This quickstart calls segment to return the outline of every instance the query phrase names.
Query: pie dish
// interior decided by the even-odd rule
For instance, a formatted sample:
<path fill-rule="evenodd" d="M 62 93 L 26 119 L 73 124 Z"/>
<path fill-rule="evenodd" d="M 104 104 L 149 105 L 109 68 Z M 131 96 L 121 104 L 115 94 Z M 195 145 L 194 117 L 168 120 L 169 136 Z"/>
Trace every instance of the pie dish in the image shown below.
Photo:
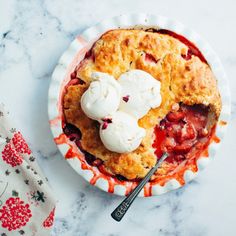
<path fill-rule="evenodd" d="M 57 77 L 52 84 L 49 94 L 49 98 L 55 97 L 55 87 L 58 95 L 57 100 L 58 104 L 56 113 L 52 114 L 52 104 L 49 100 L 49 113 L 52 130 L 56 141 L 66 158 L 78 172 L 88 179 L 91 184 L 97 185 L 105 191 L 122 195 L 127 194 L 154 165 L 163 152 L 167 150 L 170 155 L 140 194 L 146 196 L 157 195 L 182 186 L 191 179 L 212 156 L 212 151 L 211 147 L 215 148 L 222 138 L 222 132 L 225 128 L 229 114 L 229 98 L 227 84 L 220 88 L 219 82 L 223 77 L 223 72 L 216 74 L 214 70 L 215 65 L 219 66 L 218 61 L 212 64 L 211 56 L 215 61 L 217 57 L 209 49 L 206 54 L 200 50 L 201 40 L 195 44 L 183 36 L 184 29 L 179 33 L 180 24 L 176 23 L 173 30 L 173 22 L 161 17 L 138 15 L 127 15 L 113 19 L 117 26 L 108 26 L 104 23 L 89 30 L 76 40 L 81 46 L 80 52 L 72 47 L 77 53 L 63 72 L 56 68 L 53 78 Z M 138 125 L 146 130 L 146 135 L 137 149 L 128 153 L 118 153 L 110 151 L 103 145 L 99 136 L 98 122 L 87 117 L 81 108 L 80 103 L 81 97 L 91 83 L 91 72 L 104 72 L 117 78 L 123 73 L 133 69 L 138 69 L 149 73 L 157 80 L 161 82 L 161 89 L 162 103 L 158 108 L 152 109 L 142 118 L 138 120 Z M 119 23 L 128 21 L 139 20 L 139 26 L 122 27 Z M 55 86 L 55 81 L 58 83 L 57 73 L 63 76 L 59 85 Z M 68 59 L 64 56 L 61 60 L 64 64 Z M 152 21 L 156 21 L 154 25 L 158 27 L 153 27 Z M 188 34 L 192 37 L 192 31 Z M 106 29 L 101 29 L 103 25 Z"/>

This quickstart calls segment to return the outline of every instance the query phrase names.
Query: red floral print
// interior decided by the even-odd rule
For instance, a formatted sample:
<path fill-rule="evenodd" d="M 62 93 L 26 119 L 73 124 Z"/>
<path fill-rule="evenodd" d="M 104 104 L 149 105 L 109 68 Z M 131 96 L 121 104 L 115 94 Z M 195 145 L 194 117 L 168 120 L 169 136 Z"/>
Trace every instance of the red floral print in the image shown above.
<path fill-rule="evenodd" d="M 46 227 L 51 227 L 53 225 L 55 212 L 55 207 L 50 213 L 48 217 L 47 217 L 43 223 L 43 227 L 48 228 Z"/>
<path fill-rule="evenodd" d="M 7 228 L 9 231 L 18 229 L 26 225 L 26 224 L 32 216 L 31 211 L 29 207 L 29 204 L 25 204 L 19 197 L 14 198 L 12 197 L 8 199 L 4 205 L 0 210 L 0 219 L 3 228 Z"/>
<path fill-rule="evenodd" d="M 20 132 L 16 132 L 13 137 L 12 140 L 13 143 L 17 152 L 26 154 L 31 154 L 31 150 L 30 150 L 28 145 Z"/>
<path fill-rule="evenodd" d="M 22 156 L 18 153 L 17 152 L 11 144 L 12 143 L 7 143 L 4 148 L 2 152 L 2 157 L 5 162 L 9 164 L 13 167 L 14 167 L 18 165 L 22 164 L 23 160 Z"/>

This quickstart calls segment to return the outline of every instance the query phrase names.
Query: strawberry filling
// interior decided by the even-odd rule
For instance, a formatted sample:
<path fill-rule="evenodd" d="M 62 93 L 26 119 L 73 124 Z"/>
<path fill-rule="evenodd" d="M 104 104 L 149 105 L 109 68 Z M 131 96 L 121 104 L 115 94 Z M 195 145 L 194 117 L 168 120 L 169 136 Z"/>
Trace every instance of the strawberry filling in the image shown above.
<path fill-rule="evenodd" d="M 169 152 L 169 157 L 165 160 L 170 163 L 175 163 L 179 164 L 184 160 L 189 159 L 205 149 L 208 145 L 211 137 L 211 133 L 206 128 L 208 116 L 208 108 L 201 105 L 188 106 L 186 105 L 180 105 L 179 110 L 174 112 L 169 112 L 163 120 L 161 120 L 160 124 L 155 127 L 155 138 L 153 146 L 156 149 L 155 153 L 159 159 L 164 152 Z"/>

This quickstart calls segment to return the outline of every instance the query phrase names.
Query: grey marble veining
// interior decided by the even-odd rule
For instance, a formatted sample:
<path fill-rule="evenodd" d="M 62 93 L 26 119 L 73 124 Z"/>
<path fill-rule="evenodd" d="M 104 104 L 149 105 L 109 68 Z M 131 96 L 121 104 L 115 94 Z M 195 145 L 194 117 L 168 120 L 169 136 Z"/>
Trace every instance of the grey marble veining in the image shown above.
<path fill-rule="evenodd" d="M 236 3 L 232 0 L 219 1 L 209 0 L 190 1 L 186 0 L 173 1 L 149 0 L 144 1 L 138 0 L 41 0 L 9 0 L 0 2 L 0 100 L 6 104 L 15 119 L 16 125 L 20 127 L 35 153 L 55 192 L 58 197 L 58 204 L 56 214 L 56 221 L 52 236 L 119 236 L 123 235 L 136 236 L 211 236 L 236 235 L 235 215 L 236 207 L 236 176 L 235 172 L 236 160 L 234 156 L 236 149 L 235 141 L 236 135 L 236 49 L 235 45 L 236 37 L 236 30 L 235 26 L 236 18 L 235 11 Z M 162 196 L 143 199 L 137 199 L 127 215 L 120 223 L 114 222 L 109 215 L 122 198 L 105 193 L 90 185 L 84 180 L 64 161 L 52 140 L 47 118 L 47 95 L 51 74 L 60 56 L 74 38 L 78 34 L 86 28 L 105 18 L 128 12 L 146 12 L 163 15 L 177 19 L 195 30 L 209 41 L 220 57 L 228 75 L 232 97 L 232 111 L 231 122 L 225 138 L 222 142 L 222 146 L 215 159 L 207 169 L 196 179 L 180 190 L 166 194 Z"/>

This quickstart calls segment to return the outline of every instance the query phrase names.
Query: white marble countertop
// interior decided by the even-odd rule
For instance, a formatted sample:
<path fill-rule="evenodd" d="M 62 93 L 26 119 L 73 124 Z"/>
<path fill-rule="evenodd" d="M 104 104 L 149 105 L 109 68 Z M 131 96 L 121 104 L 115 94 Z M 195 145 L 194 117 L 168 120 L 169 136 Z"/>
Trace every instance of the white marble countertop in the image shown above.
<path fill-rule="evenodd" d="M 209 236 L 236 235 L 235 213 L 236 209 L 236 160 L 234 156 L 236 152 L 235 142 L 236 138 L 236 50 L 235 43 L 236 39 L 235 14 L 236 2 L 232 0 L 217 1 L 213 0 L 208 1 L 202 0 L 195 1 L 181 0 L 177 1 L 145 0 L 88 0 L 29 0 L 25 1 L 9 0 L 0 2 L 0 101 L 4 102 L 15 118 L 16 124 L 22 131 L 29 142 L 50 182 L 58 198 L 58 203 L 56 215 L 56 222 L 52 236 L 118 236 L 122 235 L 137 236 L 173 236 Z M 61 54 L 68 46 L 75 36 L 87 27 L 96 23 L 104 18 L 128 12 L 144 12 L 142 11 L 168 16 L 176 19 L 191 27 L 208 40 L 221 58 L 229 78 L 232 97 L 232 116 L 228 131 L 220 149 L 215 159 L 211 164 L 199 177 L 182 189 L 162 196 L 137 200 L 121 223 L 115 223 L 109 215 L 116 205 L 121 201 L 120 197 L 110 195 L 97 189 L 86 182 L 64 161 L 53 142 L 48 123 L 47 112 L 47 95 L 51 74 Z"/>

